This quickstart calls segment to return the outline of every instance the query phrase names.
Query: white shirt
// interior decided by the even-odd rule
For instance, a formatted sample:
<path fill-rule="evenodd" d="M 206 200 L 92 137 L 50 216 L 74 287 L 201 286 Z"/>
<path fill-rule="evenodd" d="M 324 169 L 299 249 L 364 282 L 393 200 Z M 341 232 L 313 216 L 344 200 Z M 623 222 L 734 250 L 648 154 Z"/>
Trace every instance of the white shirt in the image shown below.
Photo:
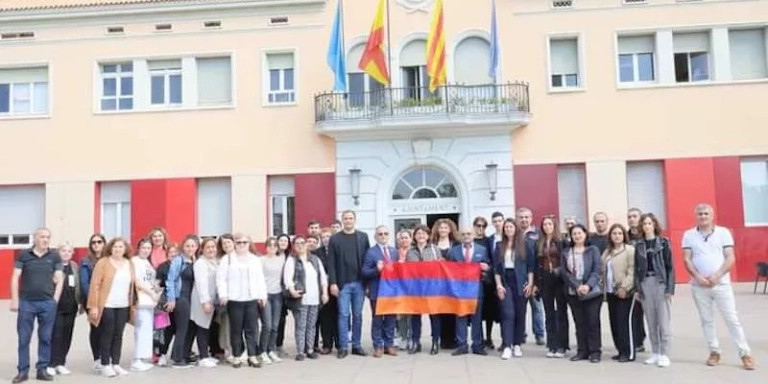
<path fill-rule="evenodd" d="M 124 261 L 121 267 L 117 270 L 113 279 L 105 305 L 105 308 L 125 308 L 129 307 L 129 294 L 131 279 L 129 261 Z M 112 260 L 108 260 L 108 262 L 112 262 Z"/>
<path fill-rule="evenodd" d="M 301 305 L 320 305 L 320 294 L 319 287 L 317 283 L 319 277 L 321 286 L 327 286 L 327 276 L 321 261 L 318 264 L 320 271 L 316 271 L 311 262 L 308 260 L 302 263 L 305 274 L 305 279 L 304 283 L 305 291 L 302 297 Z M 295 265 L 296 257 L 289 257 L 286 261 L 284 270 L 283 279 L 285 285 L 287 289 L 294 288 L 294 283 Z"/>
<path fill-rule="evenodd" d="M 729 230 L 723 227 L 718 226 L 714 226 L 711 234 L 705 235 L 695 227 L 686 231 L 683 236 L 682 243 L 683 249 L 690 249 L 692 254 L 692 262 L 697 271 L 704 277 L 708 277 L 717 271 L 721 267 L 725 260 L 724 248 L 734 247 L 734 241 Z M 720 279 L 719 284 L 730 284 L 730 273 L 727 273 Z M 698 284 L 692 277 L 691 284 Z"/>
<path fill-rule="evenodd" d="M 514 269 L 514 265 L 513 250 L 511 248 L 507 249 L 504 255 L 504 268 L 507 269 Z"/>
<path fill-rule="evenodd" d="M 230 301 L 245 302 L 259 299 L 266 300 L 267 296 L 267 291 L 263 268 L 261 261 L 258 257 L 250 253 L 243 256 L 239 256 L 233 253 L 224 256 L 221 260 L 217 271 L 216 284 L 219 297 L 224 298 Z"/>
<path fill-rule="evenodd" d="M 137 288 L 138 307 L 151 308 L 157 304 L 152 297 L 139 287 L 146 289 L 153 289 L 154 287 L 156 276 L 156 271 L 152 266 L 148 259 L 143 259 L 138 256 L 134 256 L 131 260 L 134 266 L 135 276 L 135 280 Z"/>
<path fill-rule="evenodd" d="M 606 264 L 606 292 L 609 293 L 613 293 L 614 280 L 613 271 L 612 267 L 613 259 L 609 259 Z"/>

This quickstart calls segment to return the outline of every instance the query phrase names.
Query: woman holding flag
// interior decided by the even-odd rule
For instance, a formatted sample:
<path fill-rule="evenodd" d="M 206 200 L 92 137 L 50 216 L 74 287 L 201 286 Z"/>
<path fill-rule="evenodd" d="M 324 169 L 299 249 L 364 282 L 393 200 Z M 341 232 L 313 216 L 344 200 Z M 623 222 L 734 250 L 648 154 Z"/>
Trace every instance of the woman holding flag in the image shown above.
<path fill-rule="evenodd" d="M 429 262 L 441 260 L 441 254 L 435 245 L 429 242 L 430 236 L 430 229 L 425 225 L 419 225 L 414 228 L 413 235 L 415 241 L 415 245 L 408 253 L 406 258 L 407 262 Z M 421 352 L 421 315 L 413 315 L 411 318 L 411 332 L 412 340 L 411 347 L 407 353 L 414 354 Z M 432 345 L 430 351 L 431 356 L 439 353 L 441 330 L 441 315 L 430 315 Z"/>

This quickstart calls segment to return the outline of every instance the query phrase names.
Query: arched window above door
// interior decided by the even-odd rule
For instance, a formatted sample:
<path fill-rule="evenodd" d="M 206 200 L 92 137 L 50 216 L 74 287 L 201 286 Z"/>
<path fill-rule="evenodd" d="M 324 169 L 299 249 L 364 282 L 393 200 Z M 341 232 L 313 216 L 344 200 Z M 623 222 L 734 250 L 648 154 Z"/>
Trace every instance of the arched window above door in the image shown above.
<path fill-rule="evenodd" d="M 442 171 L 433 168 L 421 167 L 409 171 L 402 176 L 396 184 L 392 196 L 392 200 L 421 199 L 454 198 L 458 197 L 457 189 L 453 180 L 449 175 Z"/>

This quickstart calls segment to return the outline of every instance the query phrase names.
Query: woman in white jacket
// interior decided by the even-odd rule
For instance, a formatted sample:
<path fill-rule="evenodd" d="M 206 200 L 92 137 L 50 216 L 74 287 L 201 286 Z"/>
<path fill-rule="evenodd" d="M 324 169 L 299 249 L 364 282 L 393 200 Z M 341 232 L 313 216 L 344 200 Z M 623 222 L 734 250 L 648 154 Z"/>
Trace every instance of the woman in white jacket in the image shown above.
<path fill-rule="evenodd" d="M 218 265 L 216 240 L 208 238 L 203 241 L 201 246 L 202 250 L 202 257 L 197 260 L 193 267 L 195 282 L 191 296 L 191 318 L 197 326 L 197 331 L 196 335 L 199 355 L 200 357 L 199 366 L 207 368 L 217 367 L 217 360 L 210 357 L 209 350 L 210 327 L 214 314 L 215 305 L 217 304 L 217 290 L 216 281 Z"/>
<path fill-rule="evenodd" d="M 145 238 L 140 240 L 137 245 L 138 255 L 130 259 L 134 266 L 138 302 L 136 307 L 135 326 L 134 332 L 135 340 L 134 358 L 131 367 L 132 371 L 145 371 L 153 367 L 151 363 L 153 343 L 154 310 L 160 297 L 160 289 L 156 284 L 156 271 L 148 259 L 152 251 L 152 244 L 150 240 Z"/>
<path fill-rule="evenodd" d="M 244 330 L 248 357 L 248 365 L 254 367 L 261 367 L 261 364 L 257 358 L 258 328 L 259 313 L 264 309 L 267 297 L 267 289 L 261 260 L 250 251 L 251 241 L 249 237 L 241 234 L 235 234 L 235 253 L 222 256 L 217 273 L 217 286 L 220 303 L 226 304 L 230 323 L 230 340 L 232 347 L 232 353 L 235 358 L 234 367 L 239 368 L 244 362 L 236 357 L 243 355 L 243 348 L 242 336 Z"/>

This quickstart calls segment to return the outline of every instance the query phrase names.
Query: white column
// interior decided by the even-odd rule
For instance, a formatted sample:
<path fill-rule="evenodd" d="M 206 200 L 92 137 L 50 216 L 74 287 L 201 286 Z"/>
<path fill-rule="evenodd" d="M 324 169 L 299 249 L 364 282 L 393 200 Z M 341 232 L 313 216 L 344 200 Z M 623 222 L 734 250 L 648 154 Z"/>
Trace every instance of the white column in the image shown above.
<path fill-rule="evenodd" d="M 50 182 L 46 184 L 45 197 L 45 226 L 52 230 L 52 247 L 56 247 L 61 242 L 69 242 L 76 247 L 87 246 L 87 240 L 94 230 L 95 181 L 78 181 L 76 182 Z"/>
<path fill-rule="evenodd" d="M 151 85 L 151 81 L 148 68 L 147 60 L 143 59 L 133 60 L 134 86 L 134 110 L 140 110 L 147 109 L 150 105 Z"/>
<path fill-rule="evenodd" d="M 663 30 L 656 33 L 656 52 L 658 67 L 658 82 L 662 84 L 670 84 L 675 83 L 674 50 L 673 43 L 673 35 L 671 30 Z"/>
<path fill-rule="evenodd" d="M 197 106 L 198 102 L 197 75 L 197 69 L 195 57 L 184 57 L 182 60 L 182 106 L 186 108 L 192 108 Z"/>
<path fill-rule="evenodd" d="M 253 241 L 259 242 L 266 238 L 267 234 L 267 176 L 263 174 L 256 174 L 254 175 L 240 175 L 232 176 L 231 180 L 232 206 L 232 228 L 234 232 L 241 232 L 251 236 Z"/>
<path fill-rule="evenodd" d="M 712 75 L 712 79 L 716 81 L 729 81 L 732 79 L 731 70 L 731 64 L 728 29 L 725 27 L 717 27 L 712 29 L 710 37 L 710 43 L 712 55 L 711 63 L 713 67 Z"/>

